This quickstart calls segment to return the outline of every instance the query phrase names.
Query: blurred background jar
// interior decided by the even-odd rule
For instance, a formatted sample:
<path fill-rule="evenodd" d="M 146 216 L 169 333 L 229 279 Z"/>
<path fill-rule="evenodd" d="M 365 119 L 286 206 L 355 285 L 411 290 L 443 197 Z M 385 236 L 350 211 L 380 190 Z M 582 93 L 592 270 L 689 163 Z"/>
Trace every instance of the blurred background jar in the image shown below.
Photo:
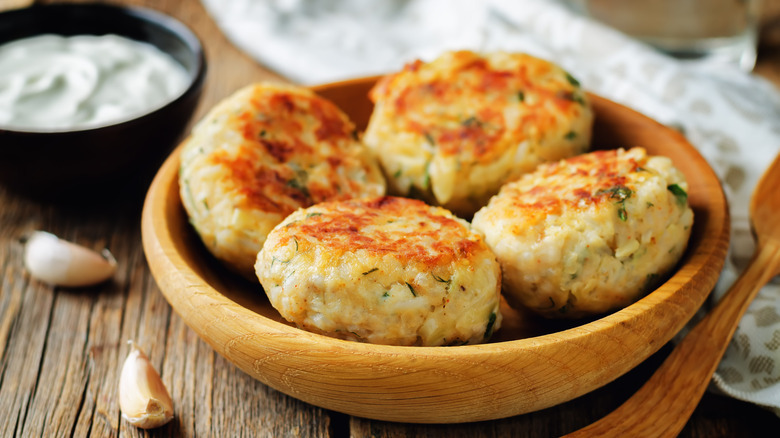
<path fill-rule="evenodd" d="M 762 0 L 580 0 L 577 5 L 585 14 L 614 28 L 645 42 L 674 57 L 708 62 L 734 65 L 746 71 L 751 71 L 756 63 L 757 47 Z"/>

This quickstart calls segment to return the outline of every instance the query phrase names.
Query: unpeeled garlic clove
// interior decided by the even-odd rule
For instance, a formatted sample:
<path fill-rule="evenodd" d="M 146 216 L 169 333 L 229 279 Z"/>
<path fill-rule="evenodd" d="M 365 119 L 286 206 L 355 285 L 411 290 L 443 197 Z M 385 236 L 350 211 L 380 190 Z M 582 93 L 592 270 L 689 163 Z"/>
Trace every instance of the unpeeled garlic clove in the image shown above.
<path fill-rule="evenodd" d="M 169 422 L 173 417 L 173 404 L 170 394 L 146 355 L 130 340 L 131 350 L 123 366 L 120 377 L 119 392 L 119 404 L 122 416 L 133 425 L 140 428 L 147 429 L 159 427 Z"/>
<path fill-rule="evenodd" d="M 49 284 L 70 287 L 77 287 L 93 285 L 105 281 L 113 276 L 117 267 L 117 261 L 106 248 L 100 254 L 90 249 L 61 239 L 51 233 L 40 231 L 36 231 L 30 235 L 25 244 L 24 263 L 30 275 Z"/>

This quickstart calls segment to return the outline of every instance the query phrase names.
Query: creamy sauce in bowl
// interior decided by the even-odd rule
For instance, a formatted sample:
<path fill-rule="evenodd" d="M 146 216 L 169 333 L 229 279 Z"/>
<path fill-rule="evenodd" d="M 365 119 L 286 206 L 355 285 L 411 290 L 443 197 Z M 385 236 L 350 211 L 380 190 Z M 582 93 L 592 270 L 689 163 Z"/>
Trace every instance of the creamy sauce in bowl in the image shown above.
<path fill-rule="evenodd" d="M 154 110 L 182 94 L 190 81 L 188 73 L 178 62 L 152 45 L 115 35 L 81 35 L 68 37 L 57 35 L 43 35 L 13 41 L 0 46 L 0 127 L 13 130 L 58 131 L 92 128 L 113 124 L 131 119 Z"/>

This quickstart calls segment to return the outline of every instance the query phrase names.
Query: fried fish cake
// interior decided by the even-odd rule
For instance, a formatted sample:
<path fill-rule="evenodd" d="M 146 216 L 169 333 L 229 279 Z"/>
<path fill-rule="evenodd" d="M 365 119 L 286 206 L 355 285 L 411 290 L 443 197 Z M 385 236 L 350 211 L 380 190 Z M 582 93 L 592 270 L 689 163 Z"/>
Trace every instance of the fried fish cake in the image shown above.
<path fill-rule="evenodd" d="M 256 273 L 271 303 L 285 319 L 306 330 L 339 338 L 379 344 L 432 346 L 470 344 L 484 341 L 500 326 L 502 319 L 499 310 L 501 273 L 495 257 L 479 235 L 470 231 L 468 223 L 442 208 L 430 206 L 421 201 L 396 197 L 379 197 L 319 204 L 293 213 L 271 232 L 257 259 Z"/>
<path fill-rule="evenodd" d="M 217 105 L 195 128 L 182 147 L 179 178 L 181 199 L 192 224 L 209 250 L 232 269 L 253 280 L 256 256 L 271 229 L 296 209 L 328 200 L 341 200 L 355 197 L 383 195 L 385 191 L 385 181 L 377 162 L 371 153 L 357 138 L 354 125 L 342 111 L 329 101 L 304 88 L 283 84 L 259 83 L 241 89 Z"/>
<path fill-rule="evenodd" d="M 377 153 L 387 177 L 391 193 L 421 198 L 449 209 L 465 218 L 470 218 L 505 183 L 533 170 L 539 163 L 557 160 L 587 151 L 591 137 L 593 113 L 587 96 L 576 79 L 557 65 L 526 54 L 496 52 L 483 55 L 468 51 L 448 52 L 430 62 L 417 61 L 407 65 L 402 71 L 383 77 L 369 93 L 375 104 L 363 141 Z"/>
<path fill-rule="evenodd" d="M 572 318 L 603 313 L 630 304 L 669 273 L 684 253 L 691 233 L 693 213 L 687 201 L 687 184 L 683 175 L 666 156 L 648 156 L 642 147 L 628 150 L 598 151 L 550 164 L 541 165 L 538 170 L 506 185 L 473 219 L 473 228 L 483 234 L 502 266 L 504 295 L 510 305 L 527 307 L 547 317 Z"/>

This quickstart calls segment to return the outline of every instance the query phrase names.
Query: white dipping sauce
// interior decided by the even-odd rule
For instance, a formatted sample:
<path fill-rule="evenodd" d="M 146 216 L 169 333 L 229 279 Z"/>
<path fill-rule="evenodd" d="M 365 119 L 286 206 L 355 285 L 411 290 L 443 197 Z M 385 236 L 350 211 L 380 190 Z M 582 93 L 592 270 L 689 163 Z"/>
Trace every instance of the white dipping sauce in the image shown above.
<path fill-rule="evenodd" d="M 188 75 L 184 68 L 170 56 L 151 45 L 115 35 L 94 36 L 84 35 L 65 37 L 57 35 L 42 35 L 13 41 L 0 46 L 0 126 L 11 129 L 59 130 L 103 126 L 131 119 L 156 108 L 182 94 L 188 84 Z"/>

